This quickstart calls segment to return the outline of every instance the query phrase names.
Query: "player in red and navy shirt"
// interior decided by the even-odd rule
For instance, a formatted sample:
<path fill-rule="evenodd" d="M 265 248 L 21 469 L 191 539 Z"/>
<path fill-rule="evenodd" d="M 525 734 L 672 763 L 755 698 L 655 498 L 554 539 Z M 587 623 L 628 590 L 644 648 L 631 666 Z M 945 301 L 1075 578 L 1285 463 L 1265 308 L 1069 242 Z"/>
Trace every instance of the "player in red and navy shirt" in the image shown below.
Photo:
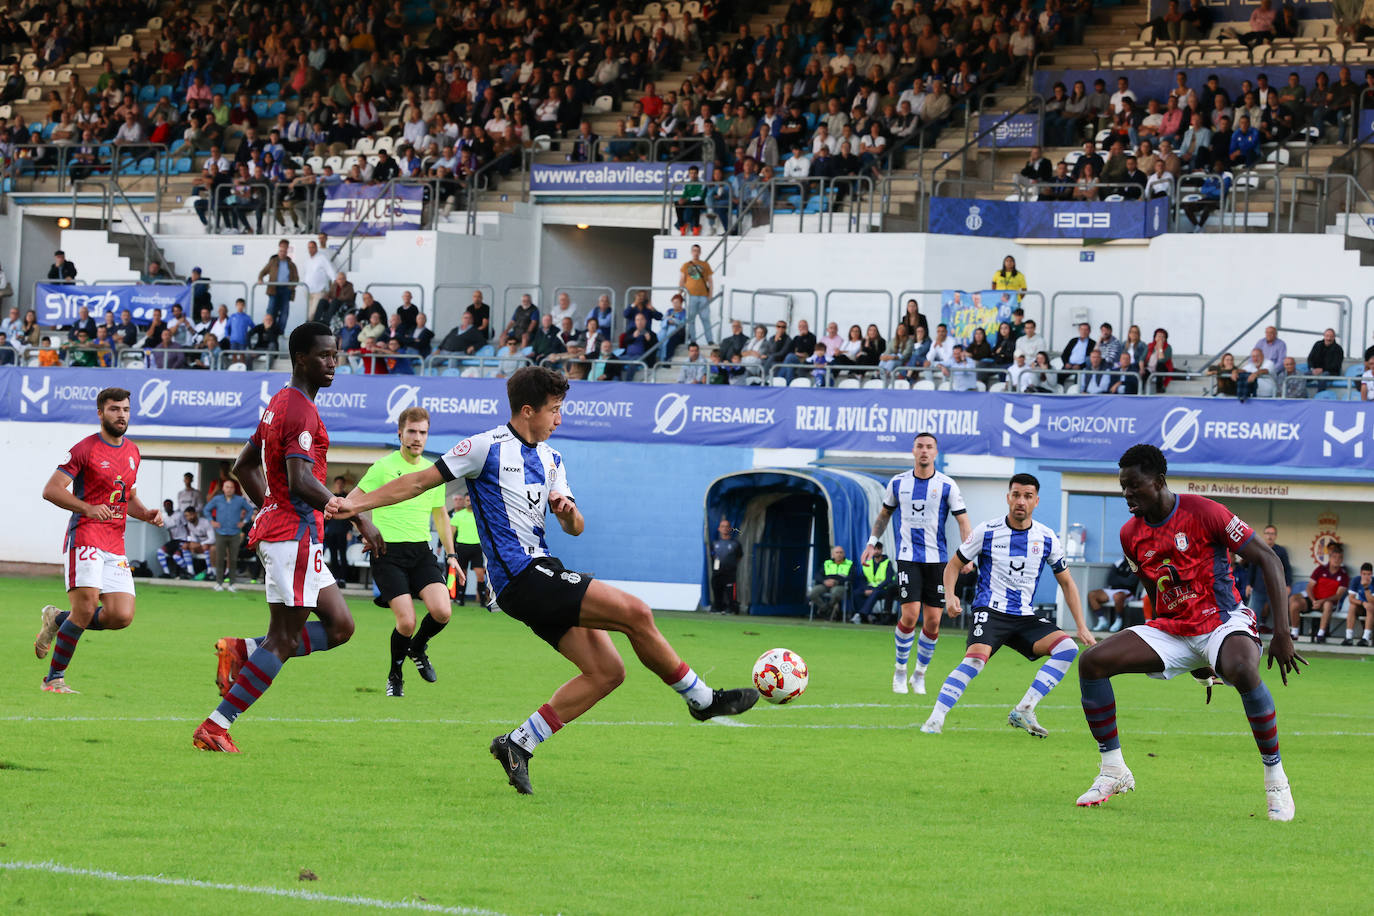
<path fill-rule="evenodd" d="M 327 325 L 309 321 L 292 330 L 288 349 L 293 370 L 290 384 L 272 398 L 257 427 L 235 463 L 234 472 L 249 499 L 262 507 L 248 538 L 263 563 L 270 616 L 268 635 L 254 639 L 228 638 L 217 640 L 217 680 L 223 701 L 193 733 L 193 746 L 207 751 L 239 752 L 227 732 L 234 720 L 268 689 L 288 658 L 328 650 L 346 642 L 354 631 L 354 620 L 323 559 L 322 511 L 334 494 L 326 488 L 328 436 L 314 403 L 319 388 L 331 386 L 338 360 L 337 339 Z M 380 551 L 382 544 L 370 520 L 355 521 L 370 548 Z M 313 612 L 320 620 L 308 621 Z"/>
<path fill-rule="evenodd" d="M 125 526 L 129 516 L 159 526 L 163 524 L 162 512 L 146 508 L 135 495 L 140 458 L 138 447 L 126 437 L 130 414 L 130 392 L 120 388 L 105 388 L 96 397 L 101 430 L 73 445 L 46 485 L 42 495 L 48 501 L 72 513 L 63 544 L 66 553 L 65 574 L 71 611 L 48 605 L 42 611 L 40 628 L 34 642 L 35 653 L 41 660 L 53 649 L 53 658 L 42 688 L 48 692 L 75 693 L 65 682 L 65 674 L 80 635 L 88 629 L 122 629 L 132 622 L 135 607 L 133 578 L 125 552 Z"/>
<path fill-rule="evenodd" d="M 1159 448 L 1143 443 L 1127 450 L 1119 461 L 1119 483 L 1132 519 L 1120 530 L 1123 552 L 1145 586 L 1157 615 L 1147 624 L 1130 627 L 1086 650 L 1080 658 L 1079 672 L 1085 716 L 1102 755 L 1100 773 L 1090 789 L 1078 799 L 1078 806 L 1098 806 L 1111 796 L 1134 788 L 1134 778 L 1123 759 L 1116 723 L 1116 704 L 1110 678 L 1121 673 L 1143 673 L 1166 680 L 1184 672 L 1210 669 L 1238 690 L 1262 759 L 1269 819 L 1291 821 L 1295 810 L 1290 787 L 1281 763 L 1273 698 L 1259 674 L 1261 647 L 1253 612 L 1242 603 L 1229 562 L 1233 552 L 1262 574 L 1269 596 L 1286 596 L 1282 564 L 1274 552 L 1250 527 L 1220 504 L 1202 497 L 1173 494 L 1166 484 L 1167 461 Z M 1269 665 L 1277 661 L 1283 683 L 1305 660 L 1295 651 L 1291 637 L 1278 628 L 1271 639 Z"/>
<path fill-rule="evenodd" d="M 1320 644 L 1327 642 L 1327 630 L 1334 612 L 1341 606 L 1349 591 L 1351 582 L 1349 574 L 1343 565 L 1344 549 L 1338 542 L 1327 546 L 1327 561 L 1314 569 L 1309 579 L 1305 595 L 1295 596 L 1290 601 L 1290 635 L 1295 639 L 1299 634 L 1302 614 L 1310 610 L 1320 611 L 1321 616 L 1318 629 L 1311 637 L 1312 642 Z M 1353 631 L 1354 610 L 1353 606 L 1348 621 Z M 1354 633 L 1348 632 L 1348 639 Z"/>

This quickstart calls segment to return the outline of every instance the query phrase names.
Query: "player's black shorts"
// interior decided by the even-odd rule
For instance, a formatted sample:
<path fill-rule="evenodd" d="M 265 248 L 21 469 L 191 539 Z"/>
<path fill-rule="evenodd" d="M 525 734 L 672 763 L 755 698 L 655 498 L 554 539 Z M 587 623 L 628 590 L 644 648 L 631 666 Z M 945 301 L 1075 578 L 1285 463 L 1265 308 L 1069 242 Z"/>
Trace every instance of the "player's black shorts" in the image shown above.
<path fill-rule="evenodd" d="M 929 606 L 942 608 L 945 602 L 943 584 L 943 575 L 945 564 L 907 561 L 896 560 L 897 572 L 898 594 L 901 604 L 919 602 Z"/>
<path fill-rule="evenodd" d="M 479 544 L 456 544 L 452 557 L 457 560 L 459 567 L 464 570 L 473 569 L 484 569 L 484 557 Z"/>
<path fill-rule="evenodd" d="M 446 575 L 428 542 L 389 543 L 384 554 L 372 559 L 371 568 L 374 580 L 380 593 L 375 603 L 386 607 L 391 600 L 401 595 L 408 594 L 417 598 L 425 587 L 432 584 L 445 584 Z"/>
<path fill-rule="evenodd" d="M 1033 647 L 1036 642 L 1061 629 L 1050 619 L 1045 617 L 1012 615 L 982 607 L 973 609 L 967 643 L 968 647 L 977 644 L 990 646 L 989 658 L 1003 645 L 1008 645 L 1032 661 L 1036 656 Z"/>
<path fill-rule="evenodd" d="M 563 636 L 572 628 L 579 625 L 581 604 L 592 578 L 590 574 L 565 570 L 560 561 L 552 556 L 534 560 L 508 583 L 497 597 L 497 603 L 507 615 L 522 622 L 556 649 Z"/>

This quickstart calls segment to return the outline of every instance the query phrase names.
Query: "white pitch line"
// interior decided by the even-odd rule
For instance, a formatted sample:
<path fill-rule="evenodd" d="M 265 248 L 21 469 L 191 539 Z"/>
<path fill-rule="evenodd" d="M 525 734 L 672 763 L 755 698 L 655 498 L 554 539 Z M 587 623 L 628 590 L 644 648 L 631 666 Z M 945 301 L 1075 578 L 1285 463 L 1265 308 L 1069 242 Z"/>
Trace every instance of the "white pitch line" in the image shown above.
<path fill-rule="evenodd" d="M 279 724 L 330 725 L 370 724 L 400 724 L 430 726 L 508 726 L 512 720 L 506 719 L 475 720 L 438 718 L 430 719 L 389 719 L 253 717 L 251 721 Z M 774 729 L 826 730 L 910 730 L 919 728 L 921 721 L 890 724 L 780 722 L 760 722 L 718 718 L 711 720 L 710 724 L 731 727 Z M 92 716 L 46 717 L 0 717 L 1 722 L 37 723 L 104 722 L 137 723 L 156 722 L 197 723 L 199 719 L 176 717 L 96 717 Z M 598 720 L 578 719 L 579 725 L 605 727 L 698 727 L 694 722 L 639 720 Z M 1127 733 L 1133 735 L 1208 737 L 1250 736 L 1249 731 L 1198 731 L 1129 729 Z M 1283 730 L 1281 734 L 1311 737 L 1374 737 L 1374 732 L 1344 731 Z M 1005 728 L 955 725 L 950 730 L 958 732 L 1003 732 Z M 969 705 L 960 709 L 988 708 L 1005 709 L 1003 705 Z M 1068 733 L 1069 727 L 1061 727 L 1061 733 Z M 1061 707 L 1077 711 L 1078 707 Z M 1075 716 L 1075 725 L 1082 724 Z"/>
<path fill-rule="evenodd" d="M 0 862 L 0 870 L 37 872 L 95 878 L 110 881 L 215 890 L 285 898 L 309 902 L 324 902 L 388 910 L 405 910 L 469 916 L 502 916 L 498 911 L 469 907 L 451 907 L 417 901 L 396 901 L 370 898 L 357 895 L 334 895 L 302 890 L 237 884 L 153 875 L 130 875 L 111 871 L 73 867 L 49 861 L 45 862 Z"/>

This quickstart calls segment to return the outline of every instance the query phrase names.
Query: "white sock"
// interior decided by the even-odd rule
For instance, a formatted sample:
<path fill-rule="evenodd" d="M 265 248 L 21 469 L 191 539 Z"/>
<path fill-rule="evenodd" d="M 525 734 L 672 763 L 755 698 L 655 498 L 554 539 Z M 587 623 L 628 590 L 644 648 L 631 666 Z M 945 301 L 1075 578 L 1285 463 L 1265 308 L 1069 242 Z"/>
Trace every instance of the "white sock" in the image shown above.
<path fill-rule="evenodd" d="M 1125 768 L 1124 758 L 1120 748 L 1116 748 L 1111 750 L 1101 752 L 1101 764 L 1104 769 L 1110 767 Z"/>
<path fill-rule="evenodd" d="M 1324 637 L 1328 634 L 1325 628 L 1319 628 L 1316 635 L 1319 637 Z"/>
<path fill-rule="evenodd" d="M 1346 628 L 1345 633 L 1345 638 L 1349 640 L 1353 640 L 1355 631 L 1351 628 Z"/>
<path fill-rule="evenodd" d="M 1266 786 L 1283 784 L 1288 782 L 1281 761 L 1271 766 L 1266 765 L 1264 768 L 1264 777 Z"/>
<path fill-rule="evenodd" d="M 208 718 L 213 722 L 222 728 L 229 729 L 232 723 L 231 723 L 221 714 L 217 711 L 212 711 Z"/>
<path fill-rule="evenodd" d="M 695 709 L 703 709 L 711 704 L 713 697 L 713 690 L 701 680 L 691 668 L 684 665 L 686 672 L 680 679 L 669 684 L 678 693 Z"/>
<path fill-rule="evenodd" d="M 251 657 L 259 646 L 259 644 L 257 640 L 253 638 L 244 638 L 246 653 L 246 657 Z"/>
<path fill-rule="evenodd" d="M 1374 629 L 1366 628 L 1363 633 L 1363 639 L 1368 640 L 1374 639 Z"/>
<path fill-rule="evenodd" d="M 1290 636 L 1293 638 L 1297 638 L 1300 634 L 1300 627 L 1290 627 Z"/>

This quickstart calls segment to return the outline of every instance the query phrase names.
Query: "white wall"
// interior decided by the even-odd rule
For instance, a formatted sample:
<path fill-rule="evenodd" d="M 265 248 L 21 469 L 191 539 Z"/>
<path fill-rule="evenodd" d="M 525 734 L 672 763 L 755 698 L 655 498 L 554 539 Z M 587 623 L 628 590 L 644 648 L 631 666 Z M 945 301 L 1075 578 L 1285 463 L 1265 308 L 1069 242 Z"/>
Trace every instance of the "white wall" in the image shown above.
<path fill-rule="evenodd" d="M 0 557 L 8 561 L 34 563 L 59 564 L 63 561 L 62 544 L 69 514 L 41 499 L 43 487 L 72 444 L 91 434 L 95 428 L 95 411 L 92 407 L 92 422 L 85 424 L 29 423 L 8 422 L 0 423 L 0 448 L 6 456 L 6 473 L 15 509 L 21 513 L 22 525 L 12 524 L 0 528 Z"/>
<path fill-rule="evenodd" d="M 1342 237 L 1319 235 L 1164 235 L 1148 242 L 1113 243 L 1086 248 L 1076 244 L 1024 244 L 1007 240 L 921 234 L 875 234 L 756 235 L 731 244 L 724 289 L 813 288 L 821 292 L 845 288 L 887 289 L 897 296 L 902 290 L 985 289 L 1006 254 L 1014 255 L 1032 290 L 1043 292 L 1046 309 L 1056 291 L 1122 291 L 1127 305 L 1134 292 L 1199 292 L 1206 301 L 1206 330 L 1202 352 L 1216 352 L 1270 307 L 1280 293 L 1342 294 L 1353 300 L 1352 336 L 1358 345 L 1345 349 L 1362 351 L 1374 327 L 1365 328 L 1364 303 L 1374 285 L 1374 269 L 1360 266 L 1358 252 L 1344 250 Z M 1134 318 L 1147 338 L 1156 325 L 1169 328 L 1177 353 L 1197 353 L 1201 313 L 1195 301 L 1157 300 L 1141 301 Z M 1124 324 L 1113 296 L 1061 298 L 1051 331 L 1051 342 L 1066 343 L 1079 310 L 1093 323 Z M 1290 350 L 1301 358 L 1325 326 L 1340 327 L 1338 306 L 1313 303 L 1285 307 L 1284 327 L 1311 329 L 1312 334 L 1284 333 Z M 841 324 L 876 322 L 886 336 L 892 324 L 883 297 L 835 293 L 830 311 Z M 691 242 L 673 235 L 655 238 L 652 267 L 654 285 L 674 285 Z M 758 296 L 758 320 L 766 322 L 778 318 L 786 305 L 781 296 Z M 794 318 L 812 314 L 811 297 L 794 293 Z M 735 296 L 729 317 L 749 318 L 749 296 Z M 916 296 L 927 316 L 939 316 L 938 296 Z M 1037 317 L 1038 303 L 1027 302 L 1028 317 Z M 708 252 L 716 240 L 702 238 Z"/>

